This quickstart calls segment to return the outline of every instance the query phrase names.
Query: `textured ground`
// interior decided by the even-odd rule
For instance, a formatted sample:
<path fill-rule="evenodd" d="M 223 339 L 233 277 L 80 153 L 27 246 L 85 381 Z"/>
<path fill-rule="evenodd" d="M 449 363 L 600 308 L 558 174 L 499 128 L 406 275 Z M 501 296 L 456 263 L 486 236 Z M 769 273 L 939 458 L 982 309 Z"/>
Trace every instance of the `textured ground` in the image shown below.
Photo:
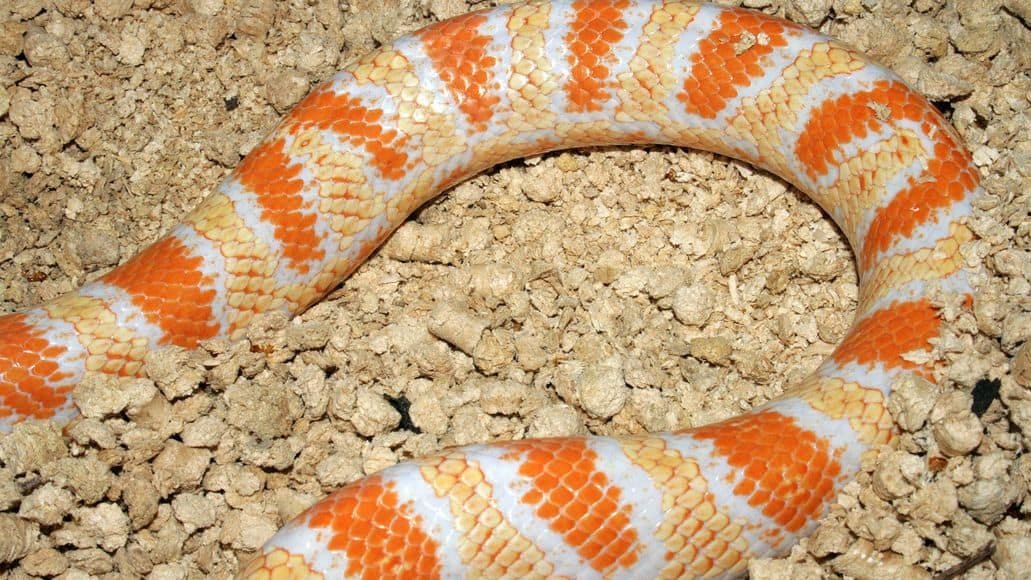
<path fill-rule="evenodd" d="M 241 345 L 211 344 L 202 353 L 157 352 L 152 379 L 122 390 L 91 381 L 76 393 L 86 415 L 63 440 L 53 427 L 28 426 L 0 440 L 0 577 L 226 577 L 288 517 L 336 486 L 409 457 L 456 444 L 520 436 L 660 430 L 707 423 L 766 401 L 825 357 L 850 323 L 856 288 L 851 256 L 837 230 L 815 206 L 774 179 L 710 155 L 655 147 L 566 153 L 510 164 L 464 184 L 422 211 L 333 296 L 293 322 L 268 317 Z M 0 313 L 48 299 L 96 277 L 142 248 L 184 215 L 308 89 L 352 56 L 420 26 L 474 8 L 458 0 L 352 2 L 245 0 L 11 0 L 0 5 Z M 747 0 L 745 4 L 816 26 L 878 57 L 943 107 L 973 151 L 989 193 L 975 226 L 986 273 L 975 317 L 959 318 L 943 347 L 958 359 L 942 389 L 912 382 L 892 402 L 906 434 L 846 493 L 826 524 L 787 559 L 753 564 L 754 577 L 800 577 L 826 573 L 859 577 L 935 574 L 1015 578 L 1031 567 L 1031 459 L 1023 452 L 1031 441 L 1031 298 L 1031 135 L 1031 4 L 1025 0 Z M 1000 396 L 974 384 L 986 375 L 1001 381 Z"/>

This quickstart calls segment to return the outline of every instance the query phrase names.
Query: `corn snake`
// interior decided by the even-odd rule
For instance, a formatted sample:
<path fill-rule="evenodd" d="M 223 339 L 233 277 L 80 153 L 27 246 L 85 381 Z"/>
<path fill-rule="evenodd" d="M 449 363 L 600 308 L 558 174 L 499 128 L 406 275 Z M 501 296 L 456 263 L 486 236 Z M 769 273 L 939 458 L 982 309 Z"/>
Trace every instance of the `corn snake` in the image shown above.
<path fill-rule="evenodd" d="M 364 57 L 309 96 L 180 227 L 136 258 L 78 293 L 0 320 L 0 392 L 6 424 L 21 416 L 71 416 L 67 394 L 85 369 L 129 375 L 142 373 L 141 355 L 154 343 L 193 346 L 204 337 L 237 336 L 257 311 L 304 309 L 346 276 L 413 210 L 442 189 L 502 160 L 559 148 L 618 143 L 660 142 L 707 149 L 756 163 L 810 193 L 844 229 L 858 257 L 864 287 L 858 322 L 833 357 L 813 377 L 779 401 L 738 419 L 676 435 L 500 444 L 455 451 L 372 477 L 343 490 L 287 529 L 251 571 L 306 553 L 305 563 L 376 576 L 413 570 L 445 576 L 464 571 L 480 575 L 695 574 L 739 571 L 748 557 L 781 551 L 808 528 L 855 469 L 860 451 L 891 437 L 883 400 L 895 373 L 915 369 L 900 354 L 926 346 L 937 331 L 938 317 L 926 295 L 933 282 L 964 294 L 957 247 L 972 236 L 963 224 L 978 181 L 959 140 L 933 108 L 891 75 L 852 51 L 794 25 L 747 12 L 679 2 L 540 2 L 465 16 L 433 26 Z M 420 549 L 388 551 L 366 568 L 370 544 L 395 545 L 401 537 Z M 365 525 L 379 517 L 376 506 L 404 516 L 377 532 Z M 297 548 L 299 540 L 335 547 L 318 553 Z M 333 514 L 351 509 L 363 516 L 341 522 Z M 646 520 L 657 504 L 668 514 L 658 522 Z M 741 455 L 744 449 L 762 449 L 759 463 Z M 549 469 L 572 474 L 558 482 Z"/>

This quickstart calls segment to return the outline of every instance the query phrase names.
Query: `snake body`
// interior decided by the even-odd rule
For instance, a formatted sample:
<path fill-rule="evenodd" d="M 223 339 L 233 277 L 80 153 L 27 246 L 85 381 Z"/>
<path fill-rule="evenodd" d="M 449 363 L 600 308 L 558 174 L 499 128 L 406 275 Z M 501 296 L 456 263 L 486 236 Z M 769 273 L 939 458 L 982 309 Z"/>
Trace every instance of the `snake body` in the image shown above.
<path fill-rule="evenodd" d="M 751 558 L 784 552 L 811 530 L 870 449 L 893 438 L 885 403 L 893 380 L 903 372 L 932 378 L 933 367 L 905 354 L 931 348 L 942 321 L 933 292 L 972 295 L 959 247 L 974 236 L 966 225 L 980 180 L 957 134 L 930 104 L 890 72 L 845 46 L 798 25 L 755 12 L 677 0 L 536 0 L 471 13 L 429 26 L 359 58 L 310 93 L 179 226 L 131 260 L 81 289 L 51 302 L 0 318 L 0 426 L 7 430 L 25 417 L 68 419 L 75 413 L 69 394 L 87 370 L 134 377 L 144 374 L 143 355 L 162 344 L 189 347 L 214 337 L 239 338 L 256 314 L 276 310 L 296 313 L 318 300 L 359 265 L 411 212 L 444 189 L 499 162 L 558 149 L 613 144 L 658 143 L 709 150 L 763 167 L 810 195 L 836 221 L 855 251 L 861 284 L 857 319 L 838 348 L 812 375 L 773 402 L 723 422 L 674 433 L 513 441 L 457 448 L 378 472 L 331 494 L 283 528 L 242 573 L 253 578 L 308 577 L 673 577 L 741 574 Z"/>

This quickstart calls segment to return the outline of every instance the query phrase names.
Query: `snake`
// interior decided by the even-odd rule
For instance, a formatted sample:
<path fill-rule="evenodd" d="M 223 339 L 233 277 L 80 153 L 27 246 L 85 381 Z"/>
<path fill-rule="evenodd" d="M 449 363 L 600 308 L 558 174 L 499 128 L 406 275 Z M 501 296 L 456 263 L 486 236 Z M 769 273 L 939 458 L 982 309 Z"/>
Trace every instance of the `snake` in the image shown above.
<path fill-rule="evenodd" d="M 439 193 L 499 163 L 562 149 L 617 145 L 658 144 L 705 150 L 767 170 L 807 195 L 837 224 L 855 254 L 859 285 L 856 318 L 836 349 L 812 374 L 767 403 L 720 422 L 674 432 L 513 440 L 457 447 L 384 469 L 336 490 L 283 526 L 239 572 L 245 578 L 534 578 L 669 578 L 741 575 L 752 559 L 783 554 L 814 529 L 844 485 L 854 479 L 864 458 L 896 436 L 886 402 L 896 379 L 914 374 L 931 382 L 947 362 L 910 354 L 933 350 L 943 323 L 944 295 L 969 306 L 974 293 L 960 248 L 975 237 L 968 225 L 981 178 L 956 131 L 931 103 L 893 73 L 852 48 L 793 22 L 745 9 L 679 0 L 530 0 L 461 15 L 429 26 L 351 60 L 341 72 L 313 88 L 183 221 L 133 258 L 68 295 L 0 318 L 0 428 L 7 432 L 26 418 L 70 421 L 77 415 L 70 393 L 87 373 L 146 377 L 146 352 L 169 344 L 190 349 L 211 338 L 239 339 L 262 312 L 301 313 L 346 279 L 411 213 Z"/>

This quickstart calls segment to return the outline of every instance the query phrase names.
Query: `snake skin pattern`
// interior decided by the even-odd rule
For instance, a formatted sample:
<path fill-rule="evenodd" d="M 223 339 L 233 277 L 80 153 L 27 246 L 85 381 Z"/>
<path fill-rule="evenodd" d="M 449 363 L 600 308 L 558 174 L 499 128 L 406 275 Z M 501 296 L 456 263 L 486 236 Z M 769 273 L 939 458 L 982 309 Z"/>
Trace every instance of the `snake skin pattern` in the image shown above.
<path fill-rule="evenodd" d="M 888 71 L 847 47 L 793 23 L 749 11 L 676 0 L 537 0 L 464 15 L 423 29 L 356 60 L 305 98 L 181 224 L 138 256 L 73 294 L 0 319 L 0 428 L 28 417 L 68 419 L 75 414 L 68 394 L 87 370 L 126 376 L 142 375 L 144 353 L 163 344 L 190 347 L 211 337 L 238 337 L 256 314 L 273 310 L 301 312 L 347 276 L 416 208 L 450 186 L 500 162 L 557 149 L 608 144 L 658 143 L 705 149 L 764 167 L 809 194 L 841 227 L 856 254 L 861 282 L 857 320 L 837 350 L 807 379 L 775 401 L 727 421 L 681 432 L 615 438 L 574 437 L 468 446 L 387 469 L 337 491 L 285 526 L 241 573 L 251 578 L 316 577 L 673 577 L 740 574 L 750 558 L 783 553 L 815 526 L 843 484 L 855 475 L 864 452 L 893 438 L 885 402 L 894 378 L 905 371 L 931 378 L 932 369 L 904 353 L 928 348 L 939 333 L 940 313 L 930 295 L 939 289 L 971 299 L 958 248 L 974 236 L 966 225 L 980 180 L 957 134 L 931 105 Z"/>

